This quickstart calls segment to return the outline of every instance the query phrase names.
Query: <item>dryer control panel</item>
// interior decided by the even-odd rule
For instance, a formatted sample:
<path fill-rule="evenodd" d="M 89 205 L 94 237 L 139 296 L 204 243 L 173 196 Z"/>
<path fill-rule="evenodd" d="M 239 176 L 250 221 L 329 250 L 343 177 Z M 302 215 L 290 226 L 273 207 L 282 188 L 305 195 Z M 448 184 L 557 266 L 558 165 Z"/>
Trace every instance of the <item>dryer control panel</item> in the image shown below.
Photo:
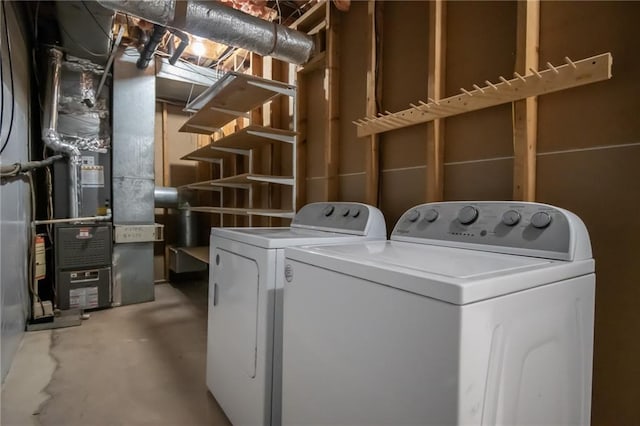
<path fill-rule="evenodd" d="M 296 214 L 291 223 L 291 227 L 323 230 L 360 235 L 365 235 L 382 238 L 386 238 L 386 227 L 383 215 L 378 209 L 372 206 L 360 203 L 342 202 L 321 202 L 308 204 L 301 208 Z"/>
<path fill-rule="evenodd" d="M 410 209 L 401 216 L 393 231 L 391 239 L 507 253 L 568 260 L 574 259 L 576 249 L 580 250 L 579 256 L 591 256 L 589 237 L 582 221 L 574 214 L 565 210 L 545 204 L 522 202 L 440 202 L 420 205 Z"/>

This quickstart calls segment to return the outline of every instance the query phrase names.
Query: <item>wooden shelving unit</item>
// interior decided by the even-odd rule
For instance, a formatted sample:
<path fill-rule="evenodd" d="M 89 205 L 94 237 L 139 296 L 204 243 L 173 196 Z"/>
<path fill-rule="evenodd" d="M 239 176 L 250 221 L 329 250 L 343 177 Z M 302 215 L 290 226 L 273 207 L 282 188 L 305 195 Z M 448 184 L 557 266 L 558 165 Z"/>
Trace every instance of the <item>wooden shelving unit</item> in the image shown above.
<path fill-rule="evenodd" d="M 229 122 L 240 117 L 248 117 L 248 112 L 264 104 L 279 95 L 295 97 L 295 86 L 235 72 L 228 72 L 212 86 L 186 106 L 186 110 L 196 112 L 182 127 L 179 131 L 192 133 L 211 134 Z"/>
<path fill-rule="evenodd" d="M 296 204 L 295 175 L 296 144 L 297 134 L 296 130 L 279 129 L 252 124 L 185 155 L 183 159 L 216 163 L 220 165 L 220 177 L 216 179 L 186 185 L 188 189 L 216 191 L 220 192 L 220 205 L 223 206 L 223 188 L 229 188 L 249 191 L 249 204 L 253 198 L 251 193 L 257 185 L 272 184 L 284 185 L 292 187 L 292 210 L 266 208 L 242 207 L 215 207 L 205 206 L 191 207 L 192 211 L 211 213 L 250 216 L 264 216 L 284 218 L 292 218 Z M 288 96 L 293 98 L 295 111 L 296 87 L 291 85 L 235 72 L 229 72 L 187 106 L 186 110 L 195 112 L 179 131 L 209 135 L 219 130 L 226 124 L 240 117 L 249 117 L 250 111 L 261 106 L 278 96 Z M 275 176 L 254 172 L 252 150 L 276 143 L 290 144 L 292 148 L 292 156 L 293 176 Z M 236 155 L 249 156 L 249 172 L 230 176 L 223 176 L 222 172 L 224 161 L 234 161 Z"/>

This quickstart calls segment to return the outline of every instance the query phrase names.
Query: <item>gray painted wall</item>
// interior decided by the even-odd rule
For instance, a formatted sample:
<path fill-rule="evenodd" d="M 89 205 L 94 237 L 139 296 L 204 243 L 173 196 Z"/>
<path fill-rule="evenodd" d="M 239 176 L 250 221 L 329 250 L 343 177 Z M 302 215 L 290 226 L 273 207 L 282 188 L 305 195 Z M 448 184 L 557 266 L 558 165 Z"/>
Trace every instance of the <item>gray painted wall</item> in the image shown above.
<path fill-rule="evenodd" d="M 0 258 L 1 362 L 1 376 L 3 382 L 25 331 L 25 324 L 28 314 L 27 256 L 29 236 L 30 206 L 30 195 L 28 182 L 24 178 L 8 180 L 0 185 Z M 19 25 L 20 18 L 15 12 L 13 2 L 2 2 L 1 7 L 6 7 L 13 71 L 14 93 L 11 92 L 7 46 L 4 37 L 4 28 L 0 25 L 2 33 L 1 53 L 3 72 L 4 108 L 0 140 L 4 143 L 9 127 L 13 98 L 15 102 L 14 121 L 10 139 L 4 152 L 0 157 L 0 164 L 5 165 L 28 160 L 30 133 L 30 80 L 29 50 L 26 39 Z"/>

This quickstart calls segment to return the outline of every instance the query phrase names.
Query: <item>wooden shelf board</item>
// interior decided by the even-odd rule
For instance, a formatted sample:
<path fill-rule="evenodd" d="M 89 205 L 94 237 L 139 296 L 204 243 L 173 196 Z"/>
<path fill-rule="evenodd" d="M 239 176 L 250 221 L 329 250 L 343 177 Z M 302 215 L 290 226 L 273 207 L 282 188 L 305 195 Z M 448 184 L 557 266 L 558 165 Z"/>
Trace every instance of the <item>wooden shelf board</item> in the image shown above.
<path fill-rule="evenodd" d="M 202 262 L 209 264 L 209 246 L 199 246 L 195 247 L 181 247 L 177 249 L 193 257 Z"/>
<path fill-rule="evenodd" d="M 296 132 L 287 130 L 277 129 L 255 125 L 251 125 L 242 129 L 216 141 L 211 144 L 212 147 L 221 148 L 228 148 L 251 149 L 262 147 L 269 143 L 274 142 L 295 143 Z"/>
<path fill-rule="evenodd" d="M 201 182 L 185 185 L 182 188 L 190 189 L 195 190 L 202 190 L 218 192 L 222 191 L 223 188 L 219 186 L 215 186 L 210 184 L 209 181 L 205 181 L 207 182 Z"/>
<path fill-rule="evenodd" d="M 294 178 L 290 176 L 277 176 L 269 175 L 251 174 L 247 176 L 248 181 L 263 182 L 278 184 L 293 186 L 295 182 Z"/>
<path fill-rule="evenodd" d="M 295 212 L 281 209 L 261 209 L 220 207 L 208 207 L 190 207 L 189 210 L 197 212 L 200 212 L 216 214 L 227 214 L 249 216 L 251 215 L 258 216 L 279 217 L 284 218 L 293 218 Z"/>
<path fill-rule="evenodd" d="M 230 121 L 245 115 L 249 111 L 267 102 L 280 94 L 292 96 L 295 94 L 295 87 L 284 83 L 234 72 L 228 72 L 208 89 L 186 106 L 186 110 L 197 111 L 181 128 L 179 132 L 187 132 L 208 134 L 213 133 L 213 129 L 220 128 Z"/>
<path fill-rule="evenodd" d="M 218 162 L 218 160 L 229 159 L 233 157 L 234 153 L 229 152 L 215 149 L 212 144 L 210 144 L 189 153 L 180 158 L 183 160 L 201 161 L 214 162 Z"/>
<path fill-rule="evenodd" d="M 198 182 L 186 185 L 187 188 L 194 189 L 207 189 L 210 187 L 225 187 L 244 188 L 248 189 L 252 184 L 267 183 L 273 183 L 287 185 L 293 185 L 293 178 L 286 176 L 276 176 L 244 173 L 213 180 Z"/>

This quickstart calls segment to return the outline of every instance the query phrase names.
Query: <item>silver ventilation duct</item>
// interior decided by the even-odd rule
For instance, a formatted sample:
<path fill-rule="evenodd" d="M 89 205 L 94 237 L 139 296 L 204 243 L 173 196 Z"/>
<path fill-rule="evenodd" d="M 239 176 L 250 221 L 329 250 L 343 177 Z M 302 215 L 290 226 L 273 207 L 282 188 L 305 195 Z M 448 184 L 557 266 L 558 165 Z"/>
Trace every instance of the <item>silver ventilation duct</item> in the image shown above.
<path fill-rule="evenodd" d="M 155 186 L 154 191 L 155 208 L 173 208 L 179 210 L 178 228 L 179 232 L 178 239 L 178 247 L 193 247 L 197 245 L 197 237 L 198 233 L 197 218 L 189 209 L 189 204 L 188 199 L 194 195 L 188 192 L 177 190 L 179 188 Z"/>
<path fill-rule="evenodd" d="M 42 137 L 45 145 L 54 151 L 62 153 L 69 158 L 69 214 L 71 218 L 75 218 L 79 217 L 81 201 L 80 175 L 81 157 L 79 149 L 75 145 L 64 142 L 61 138 L 57 131 L 58 113 L 58 104 L 60 88 L 60 74 L 62 58 L 62 52 L 52 47 L 48 52 L 49 56 L 48 63 L 48 69 L 43 113 L 42 126 Z"/>
<path fill-rule="evenodd" d="M 308 35 L 281 25 L 258 18 L 214 1 L 200 1 L 152 0 L 148 1 L 130 0 L 97 0 L 102 6 L 117 11 L 133 15 L 153 23 L 174 28 L 224 44 L 249 50 L 264 56 L 271 56 L 277 59 L 296 64 L 302 64 L 308 61 L 314 48 L 313 40 Z"/>

